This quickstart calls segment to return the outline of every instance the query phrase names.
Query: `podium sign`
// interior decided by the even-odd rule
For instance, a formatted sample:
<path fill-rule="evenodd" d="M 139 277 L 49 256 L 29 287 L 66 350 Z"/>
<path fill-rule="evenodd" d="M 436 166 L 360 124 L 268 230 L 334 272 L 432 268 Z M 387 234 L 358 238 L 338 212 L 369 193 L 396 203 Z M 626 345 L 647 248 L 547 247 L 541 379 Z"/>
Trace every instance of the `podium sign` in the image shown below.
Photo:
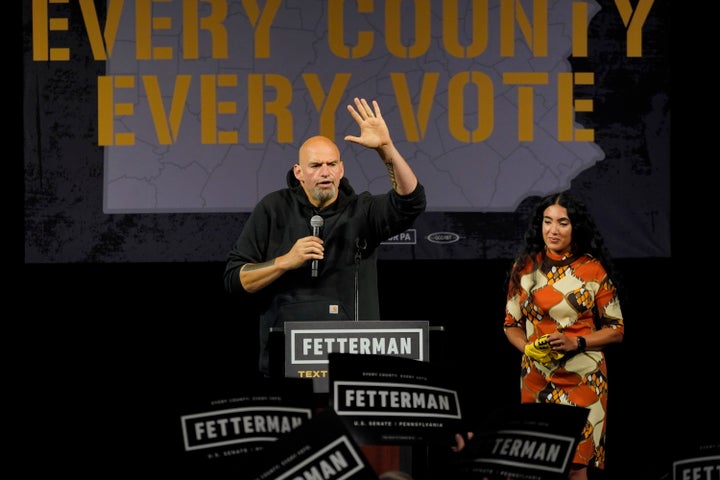
<path fill-rule="evenodd" d="M 327 393 L 329 388 L 328 375 L 328 353 L 386 355 L 422 361 L 429 361 L 429 321 L 349 321 L 288 321 L 284 323 L 285 349 L 285 376 L 291 378 L 312 378 L 315 392 Z"/>

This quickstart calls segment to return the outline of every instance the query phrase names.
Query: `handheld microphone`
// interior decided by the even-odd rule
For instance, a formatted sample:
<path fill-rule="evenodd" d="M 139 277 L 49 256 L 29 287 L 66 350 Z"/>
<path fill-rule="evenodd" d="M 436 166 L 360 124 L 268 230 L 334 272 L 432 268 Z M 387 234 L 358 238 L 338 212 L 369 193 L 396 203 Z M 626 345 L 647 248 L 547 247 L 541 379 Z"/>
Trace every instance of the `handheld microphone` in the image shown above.
<path fill-rule="evenodd" d="M 312 232 L 313 236 L 320 237 L 320 228 L 324 225 L 324 220 L 320 215 L 315 215 L 310 219 L 310 224 L 312 227 Z M 318 260 L 313 258 L 311 265 L 311 277 L 318 277 Z"/>

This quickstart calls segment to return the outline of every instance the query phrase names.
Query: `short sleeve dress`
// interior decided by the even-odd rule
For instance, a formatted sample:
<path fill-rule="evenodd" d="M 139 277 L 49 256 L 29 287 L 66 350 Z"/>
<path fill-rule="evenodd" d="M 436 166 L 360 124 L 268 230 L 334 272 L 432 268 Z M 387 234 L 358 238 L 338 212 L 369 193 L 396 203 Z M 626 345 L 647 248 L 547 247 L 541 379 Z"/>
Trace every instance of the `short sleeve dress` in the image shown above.
<path fill-rule="evenodd" d="M 521 274 L 521 291 L 508 296 L 504 326 L 524 328 L 529 342 L 543 335 L 559 331 L 570 337 L 584 336 L 600 328 L 612 328 L 624 333 L 624 324 L 616 289 L 600 262 L 589 255 L 560 256 L 548 251 L 537 254 L 538 268 L 533 269 L 533 264 L 528 260 Z M 595 350 L 569 354 L 547 366 L 523 355 L 521 363 L 521 403 L 551 403 L 585 407 L 591 410 L 572 462 L 604 469 L 605 457 L 605 431 L 608 388 L 605 356 L 603 352 Z"/>

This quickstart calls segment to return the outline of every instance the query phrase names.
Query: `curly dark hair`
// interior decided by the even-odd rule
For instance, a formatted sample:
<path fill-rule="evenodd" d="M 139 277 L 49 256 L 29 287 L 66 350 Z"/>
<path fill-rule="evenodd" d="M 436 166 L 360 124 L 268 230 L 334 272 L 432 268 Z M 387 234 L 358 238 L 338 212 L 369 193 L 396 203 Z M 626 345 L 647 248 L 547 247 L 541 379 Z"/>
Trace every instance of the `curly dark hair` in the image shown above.
<path fill-rule="evenodd" d="M 618 286 L 617 273 L 614 266 L 602 236 L 583 202 L 567 190 L 545 196 L 538 202 L 531 217 L 518 254 L 514 260 L 513 265 L 508 277 L 510 287 L 512 292 L 519 287 L 520 272 L 529 260 L 537 268 L 536 254 L 545 251 L 545 244 L 542 233 L 543 217 L 544 212 L 550 205 L 558 205 L 566 208 L 572 227 L 572 236 L 571 251 L 576 254 L 588 254 L 595 258 L 602 264 L 611 280 Z"/>

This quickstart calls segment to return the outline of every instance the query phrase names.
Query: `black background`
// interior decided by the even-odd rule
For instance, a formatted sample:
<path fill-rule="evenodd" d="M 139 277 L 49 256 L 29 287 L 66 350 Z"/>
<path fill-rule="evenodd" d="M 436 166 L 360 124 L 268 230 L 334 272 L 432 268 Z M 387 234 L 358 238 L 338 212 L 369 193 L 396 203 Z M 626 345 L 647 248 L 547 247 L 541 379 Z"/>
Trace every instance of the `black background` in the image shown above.
<path fill-rule="evenodd" d="M 29 328 L 19 360 L 30 370 L 24 378 L 35 388 L 27 402 L 38 402 L 39 411 L 52 413 L 34 417 L 44 435 L 43 447 L 32 451 L 34 456 L 50 456 L 81 479 L 110 464 L 117 472 L 173 473 L 180 453 L 178 409 L 192 399 L 209 398 L 255 378 L 257 361 L 257 323 L 243 314 L 222 289 L 223 263 L 169 263 L 165 264 L 108 264 L 24 265 L 26 292 L 37 291 L 25 303 L 36 320 L 23 322 Z M 718 419 L 708 351 L 703 334 L 692 329 L 690 316 L 672 313 L 676 291 L 674 258 L 626 259 L 618 261 L 629 294 L 622 300 L 627 329 L 624 343 L 608 347 L 609 391 L 607 469 L 605 478 L 623 478 L 632 472 L 654 480 L 670 471 L 672 458 L 701 445 L 717 441 Z M 506 261 L 380 261 L 381 316 L 396 320 L 425 320 L 445 328 L 445 338 L 430 348 L 443 353 L 430 359 L 443 365 L 463 396 L 463 416 L 470 426 L 478 423 L 496 407 L 519 401 L 519 353 L 512 348 L 502 334 Z M 676 328 L 682 322 L 688 323 L 688 329 Z"/>

